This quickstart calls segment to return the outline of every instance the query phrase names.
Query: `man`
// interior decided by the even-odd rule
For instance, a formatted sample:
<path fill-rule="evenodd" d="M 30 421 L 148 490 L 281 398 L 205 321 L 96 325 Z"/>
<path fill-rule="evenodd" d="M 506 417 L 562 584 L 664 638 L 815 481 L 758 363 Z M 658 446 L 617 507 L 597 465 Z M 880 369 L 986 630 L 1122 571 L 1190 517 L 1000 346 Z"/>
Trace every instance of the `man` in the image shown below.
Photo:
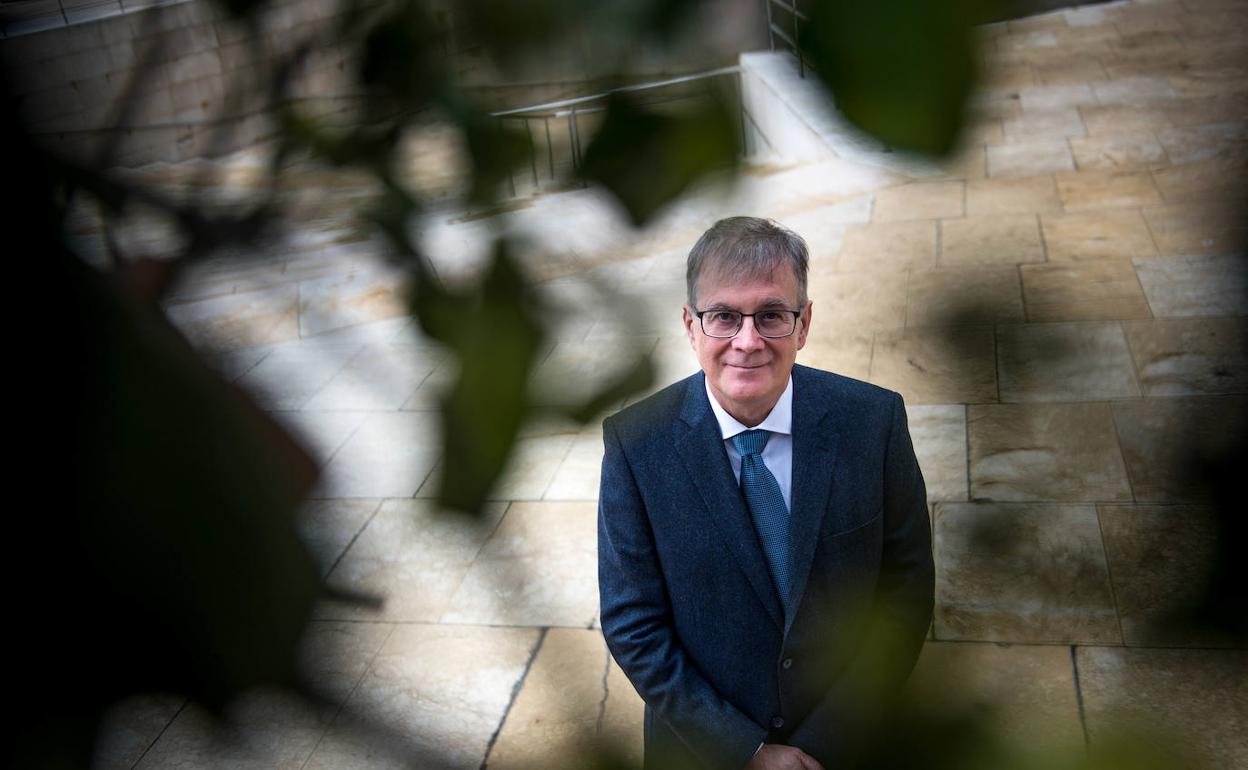
<path fill-rule="evenodd" d="M 908 676 L 931 619 L 933 570 L 924 483 L 913 452 L 902 399 L 893 391 L 794 363 L 809 331 L 813 304 L 806 297 L 807 250 L 800 237 L 767 220 L 738 216 L 717 222 L 689 252 L 684 325 L 702 370 L 605 420 L 598 528 L 601 625 L 610 651 L 645 702 L 646 770 L 677 768 L 838 770 L 850 762 L 856 743 L 878 721 L 885 697 Z"/>

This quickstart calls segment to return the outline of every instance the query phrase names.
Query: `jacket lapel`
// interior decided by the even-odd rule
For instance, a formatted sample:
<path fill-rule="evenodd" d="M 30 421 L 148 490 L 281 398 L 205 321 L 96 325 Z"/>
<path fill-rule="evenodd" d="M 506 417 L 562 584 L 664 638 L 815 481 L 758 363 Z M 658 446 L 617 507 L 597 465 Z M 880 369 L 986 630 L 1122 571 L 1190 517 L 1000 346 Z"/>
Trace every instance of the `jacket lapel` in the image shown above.
<path fill-rule="evenodd" d="M 791 606 L 799 609 L 809 577 L 823 517 L 827 508 L 832 485 L 832 468 L 836 458 L 840 438 L 829 416 L 827 398 L 813 391 L 813 384 L 798 365 L 793 368 L 793 414 L 792 423 L 793 451 L 792 500 L 790 522 L 790 544 L 792 584 Z M 784 631 L 786 635 L 793 622 L 793 613 L 786 620 Z"/>
<path fill-rule="evenodd" d="M 688 378 L 681 416 L 686 431 L 676 437 L 675 446 L 704 503 L 701 513 L 709 519 L 709 525 L 720 534 L 778 629 L 784 627 L 784 614 L 751 519 L 728 459 L 718 424 L 708 402 L 702 372 Z"/>

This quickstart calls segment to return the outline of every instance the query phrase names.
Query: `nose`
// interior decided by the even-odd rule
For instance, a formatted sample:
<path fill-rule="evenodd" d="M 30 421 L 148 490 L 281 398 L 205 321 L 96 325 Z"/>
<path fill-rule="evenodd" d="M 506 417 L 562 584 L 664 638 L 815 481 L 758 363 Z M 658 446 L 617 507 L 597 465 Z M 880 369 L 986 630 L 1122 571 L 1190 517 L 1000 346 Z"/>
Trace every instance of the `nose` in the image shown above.
<path fill-rule="evenodd" d="M 753 317 L 746 317 L 742 319 L 742 327 L 732 339 L 732 346 L 736 349 L 743 351 L 752 351 L 764 348 L 764 339 L 756 330 Z"/>

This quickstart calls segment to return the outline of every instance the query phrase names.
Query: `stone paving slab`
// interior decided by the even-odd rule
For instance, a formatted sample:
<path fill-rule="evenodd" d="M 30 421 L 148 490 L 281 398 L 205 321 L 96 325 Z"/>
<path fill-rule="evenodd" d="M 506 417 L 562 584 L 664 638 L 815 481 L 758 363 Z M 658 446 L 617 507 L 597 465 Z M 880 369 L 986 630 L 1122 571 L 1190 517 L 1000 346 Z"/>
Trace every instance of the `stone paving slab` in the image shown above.
<path fill-rule="evenodd" d="M 589 627 L 598 610 L 597 571 L 596 502 L 511 502 L 502 522 L 476 556 L 438 621 L 445 623 L 476 623 L 493 625 Z"/>
<path fill-rule="evenodd" d="M 526 684 L 506 718 L 489 758 L 490 767 L 585 767 L 589 751 L 608 751 L 637 766 L 642 762 L 644 703 L 607 650 L 599 628 L 585 630 L 552 628 L 547 632 L 526 679 Z"/>
<path fill-rule="evenodd" d="M 1132 491 L 1115 427 L 1115 414 L 1106 403 L 1030 403 L 1026 404 L 973 404 L 968 406 L 969 473 L 972 499 L 1028 501 L 1122 501 L 1132 499 Z"/>
<path fill-rule="evenodd" d="M 1115 717 L 1138 714 L 1189 735 L 1214 768 L 1245 765 L 1243 649 L 1212 649 L 1240 643 L 1157 625 L 1169 604 L 1187 599 L 1207 560 L 1209 500 L 1185 484 L 1182 462 L 1215 450 L 1239 431 L 1246 385 L 1242 322 L 1248 317 L 1243 182 L 1248 166 L 1248 14 L 1237 0 L 1120 0 L 995 24 L 977 30 L 984 72 L 958 152 L 942 163 L 914 163 L 848 133 L 827 110 L 809 117 L 809 135 L 824 143 L 817 160 L 750 169 L 730 190 L 698 190 L 638 231 L 622 223 L 608 197 L 593 189 L 541 195 L 505 217 L 466 219 L 455 212 L 429 211 L 415 233 L 442 281 L 454 287 L 476 280 L 496 232 L 530 240 L 517 255 L 542 293 L 562 309 L 540 354 L 534 384 L 576 385 L 541 397 L 550 406 L 573 403 L 638 353 L 652 353 L 659 374 L 649 393 L 697 369 L 680 319 L 685 255 L 697 236 L 720 216 L 745 213 L 775 218 L 809 240 L 814 324 L 800 361 L 901 391 L 933 512 L 938 581 L 935 631 L 915 673 L 916 688 L 947 669 L 965 672 L 942 695 L 993 712 L 1009 741 L 1108 746 Z M 314 625 L 343 664 L 316 674 L 345 710 L 334 718 L 254 704 L 247 734 L 259 751 L 222 748 L 180 699 L 135 701 L 117 711 L 99 751 L 103 767 L 209 766 L 392 767 L 442 749 L 454 768 L 549 766 L 582 733 L 603 736 L 640 761 L 642 703 L 603 647 L 597 618 L 595 524 L 602 423 L 530 426 L 479 528 L 456 529 L 430 507 L 442 458 L 436 407 L 457 365 L 421 335 L 402 304 L 402 277 L 382 267 L 383 245 L 325 220 L 277 248 L 268 264 L 230 258 L 205 264 L 168 299 L 168 314 L 214 366 L 302 438 L 324 471 L 298 525 L 331 585 L 387 595 L 380 610 L 323 603 Z M 819 95 L 783 55 L 757 54 L 751 60 L 770 84 L 786 84 L 792 121 Z M 159 245 L 159 227 L 137 220 L 128 236 L 142 249 Z M 75 239 L 99 246 L 98 219 L 76 213 Z M 377 712 L 397 735 L 382 737 L 352 721 Z M 151 173 L 173 185 L 182 172 L 174 165 Z"/>
<path fill-rule="evenodd" d="M 971 639 L 1008 642 L 1054 642 L 1119 644 L 1121 637 L 1095 507 L 1087 505 L 988 503 L 939 503 L 935 509 L 933 550 L 937 560 L 935 631 L 937 640 Z"/>
<path fill-rule="evenodd" d="M 1125 644 L 1132 646 L 1216 647 L 1228 644 L 1229 640 L 1215 633 L 1198 629 L 1183 613 L 1199 603 L 1201 590 L 1213 577 L 1217 556 L 1218 537 L 1223 536 L 1213 507 L 1195 505 L 1103 505 L 1097 506 Z"/>
<path fill-rule="evenodd" d="M 1003 402 L 1046 401 L 1077 402 L 1098 401 L 1139 396 L 1140 392 L 1131 356 L 1120 325 L 1114 322 L 1062 323 L 1002 325 L 997 328 L 997 357 L 1000 397 Z"/>
<path fill-rule="evenodd" d="M 1080 686 L 1092 755 L 1119 733 L 1144 753 L 1168 758 L 1177 755 L 1170 766 L 1197 766 L 1229 770 L 1248 764 L 1248 743 L 1244 739 L 1245 705 L 1248 701 L 1248 652 L 1241 650 L 1136 649 L 1105 647 L 1082 647 L 1077 650 Z"/>
<path fill-rule="evenodd" d="M 1076 746 L 1082 749 L 1083 737 L 1077 692 L 1072 675 L 1072 653 L 1068 646 L 935 641 L 925 644 L 905 692 L 924 707 L 945 715 L 967 712 L 988 722 L 998 736 L 1016 741 L 1025 746 L 1042 746 L 1055 753 Z"/>
<path fill-rule="evenodd" d="M 485 760 L 492 737 L 504 718 L 517 685 L 522 679 L 541 636 L 538 629 L 420 624 L 396 626 L 345 705 L 352 713 L 375 720 L 401 739 L 405 745 L 387 747 L 370 734 L 353 728 L 349 721 L 341 718 L 327 731 L 309 758 L 308 767 L 406 766 L 401 762 L 439 757 L 451 768 L 479 768 Z"/>
<path fill-rule="evenodd" d="M 953 325 L 983 325 L 1002 322 L 1022 322 L 1024 314 L 1022 296 L 1019 284 L 1019 270 L 1013 267 L 980 267 L 943 268 L 927 271 L 915 271 L 910 274 L 907 288 L 906 327 L 935 327 Z"/>
<path fill-rule="evenodd" d="M 992 326 L 960 326 L 948 329 L 920 328 L 892 330 L 876 333 L 869 380 L 900 392 L 909 404 L 983 403 L 997 401 L 997 386 Z"/>
<path fill-rule="evenodd" d="M 385 500 L 362 529 L 352 529 L 355 523 L 350 517 L 340 516 L 335 523 L 340 529 L 335 539 L 341 539 L 349 534 L 349 547 L 337 557 L 334 567 L 327 577 L 327 583 L 336 588 L 380 597 L 385 601 L 380 610 L 341 603 L 325 604 L 318 608 L 317 615 L 326 619 L 419 622 L 435 623 L 449 609 L 453 595 L 496 527 L 506 508 L 504 503 L 489 503 L 478 521 L 466 520 L 463 516 L 439 511 L 431 502 L 406 499 Z"/>

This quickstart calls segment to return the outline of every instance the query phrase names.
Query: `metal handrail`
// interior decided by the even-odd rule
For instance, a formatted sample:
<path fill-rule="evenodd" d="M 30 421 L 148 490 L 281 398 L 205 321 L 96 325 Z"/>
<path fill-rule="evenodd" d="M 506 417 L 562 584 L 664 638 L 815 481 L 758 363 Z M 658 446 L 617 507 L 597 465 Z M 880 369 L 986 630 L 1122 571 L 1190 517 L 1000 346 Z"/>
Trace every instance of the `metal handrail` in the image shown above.
<path fill-rule="evenodd" d="M 566 119 L 568 126 L 568 139 L 573 169 L 583 186 L 587 184 L 581 169 L 583 154 L 578 116 L 603 112 L 606 108 L 602 106 L 586 106 L 603 100 L 617 93 L 630 93 L 655 90 L 717 77 L 734 76 L 743 147 L 747 137 L 740 79 L 741 67 L 734 65 L 657 81 L 619 87 L 591 95 L 558 100 L 522 107 L 493 112 L 489 115 L 497 119 L 501 130 L 505 121 L 518 120 L 523 122 L 531 145 L 533 141 L 533 123 L 539 121 L 543 124 L 548 162 L 549 180 L 555 180 L 554 152 L 550 126 L 550 120 Z M 540 185 L 536 152 L 530 156 L 532 181 L 535 188 Z M 509 179 L 511 195 L 516 196 L 515 176 L 513 171 Z"/>
<path fill-rule="evenodd" d="M 708 78 L 731 73 L 739 73 L 741 67 L 733 65 L 664 80 L 618 87 L 598 94 L 561 100 L 491 113 L 495 117 L 506 117 L 522 113 L 556 109 L 605 99 L 612 93 L 630 92 L 654 89 Z"/>
<path fill-rule="evenodd" d="M 781 0 L 766 0 L 765 4 L 770 50 L 775 51 L 777 37 L 788 46 L 790 50 L 797 58 L 799 66 L 799 76 L 805 78 L 805 61 L 800 42 L 800 27 L 799 22 L 809 22 L 811 18 L 797 8 L 797 0 L 791 0 L 790 4 Z M 792 30 L 791 34 L 781 27 L 774 19 L 772 9 L 773 5 L 788 13 Z"/>

